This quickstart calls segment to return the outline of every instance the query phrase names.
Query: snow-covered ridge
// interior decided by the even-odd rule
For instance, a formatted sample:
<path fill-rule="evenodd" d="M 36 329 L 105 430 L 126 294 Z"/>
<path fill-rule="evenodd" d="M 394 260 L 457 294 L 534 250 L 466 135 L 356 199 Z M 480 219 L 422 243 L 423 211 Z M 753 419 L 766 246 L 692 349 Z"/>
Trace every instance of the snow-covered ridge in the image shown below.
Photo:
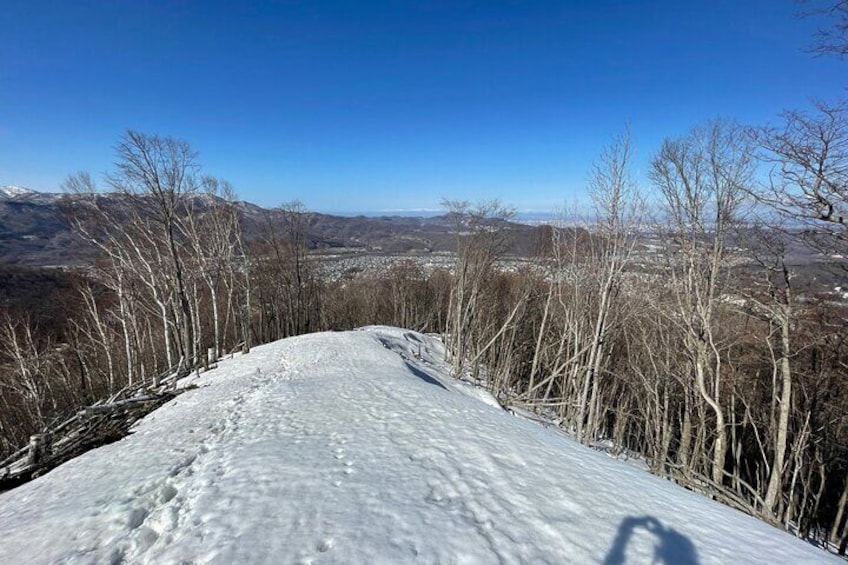
<path fill-rule="evenodd" d="M 37 192 L 30 189 L 11 185 L 5 186 L 0 186 L 0 198 L 5 198 L 10 199 L 14 198 L 25 197 L 36 193 Z"/>
<path fill-rule="evenodd" d="M 219 367 L 193 380 L 196 386 L 141 421 L 133 435 L 75 459 L 35 481 L 0 496 L 0 563 L 608 563 L 811 563 L 837 559 L 759 521 L 571 441 L 567 436 L 502 411 L 488 395 L 449 378 L 439 340 L 397 328 L 372 327 L 354 332 L 311 334 L 257 347 L 248 355 L 221 362 Z"/>
<path fill-rule="evenodd" d="M 10 185 L 0 186 L 0 201 L 14 201 L 44 203 L 53 202 L 64 196 L 62 193 L 49 193 L 36 191 L 28 188 Z"/>

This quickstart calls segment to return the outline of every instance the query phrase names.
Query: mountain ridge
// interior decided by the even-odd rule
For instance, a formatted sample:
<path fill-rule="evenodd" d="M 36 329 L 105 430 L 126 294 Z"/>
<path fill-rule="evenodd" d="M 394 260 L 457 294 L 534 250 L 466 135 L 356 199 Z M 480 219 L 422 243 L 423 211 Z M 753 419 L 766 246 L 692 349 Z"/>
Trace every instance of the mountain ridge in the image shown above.
<path fill-rule="evenodd" d="M 44 193 L 10 185 L 0 188 L 0 262 L 36 267 L 47 266 L 78 266 L 91 264 L 96 251 L 86 242 L 76 235 L 62 210 L 62 204 L 79 196 L 62 193 Z M 416 253 L 453 251 L 455 247 L 455 236 L 452 232 L 452 225 L 447 215 L 422 217 L 413 216 L 347 217 L 304 211 L 301 216 L 305 219 L 306 241 L 311 250 L 350 250 L 363 252 Z M 279 209 L 269 209 L 244 201 L 234 202 L 239 212 L 247 241 L 260 241 L 270 222 L 277 229 L 284 225 L 286 213 Z M 526 255 L 533 249 L 539 228 L 511 222 L 502 222 L 502 226 L 511 233 L 511 254 Z M 106 199 L 108 205 L 119 205 L 119 198 L 112 193 L 98 193 L 99 197 Z M 207 198 L 199 193 L 196 198 Z"/>

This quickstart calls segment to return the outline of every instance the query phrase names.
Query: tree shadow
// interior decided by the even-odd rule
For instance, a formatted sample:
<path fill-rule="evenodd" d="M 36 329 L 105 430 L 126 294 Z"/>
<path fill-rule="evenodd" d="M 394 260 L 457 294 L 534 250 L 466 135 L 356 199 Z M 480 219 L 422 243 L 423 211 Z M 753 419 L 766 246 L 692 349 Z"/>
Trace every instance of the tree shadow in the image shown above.
<path fill-rule="evenodd" d="M 405 361 L 406 367 L 412 374 L 428 383 L 439 387 L 446 390 L 448 389 L 445 386 L 435 378 L 411 364 Z"/>
<path fill-rule="evenodd" d="M 666 527 L 657 519 L 651 516 L 645 516 L 637 517 L 631 516 L 624 519 L 619 526 L 617 534 L 612 546 L 603 561 L 604 565 L 623 565 L 627 562 L 626 555 L 627 547 L 633 534 L 639 529 L 644 529 L 655 537 L 653 563 L 669 565 L 698 565 L 697 550 L 689 538 L 670 527 Z"/>

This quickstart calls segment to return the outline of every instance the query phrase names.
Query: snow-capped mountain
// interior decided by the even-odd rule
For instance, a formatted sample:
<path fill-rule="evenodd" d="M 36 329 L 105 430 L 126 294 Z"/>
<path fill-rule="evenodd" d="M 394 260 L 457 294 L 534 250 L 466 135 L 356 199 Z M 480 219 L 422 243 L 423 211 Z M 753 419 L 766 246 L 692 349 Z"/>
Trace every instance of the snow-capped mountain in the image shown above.
<path fill-rule="evenodd" d="M 24 197 L 35 194 L 37 192 L 30 189 L 11 185 L 7 185 L 5 186 L 0 186 L 0 198 L 5 199 L 12 199 Z"/>
<path fill-rule="evenodd" d="M 0 200 L 44 203 L 48 203 L 55 202 L 64 195 L 61 193 L 53 193 L 41 192 L 27 188 L 12 185 L 0 186 Z"/>
<path fill-rule="evenodd" d="M 816 563 L 840 560 L 764 523 L 573 441 L 562 433 L 503 411 L 485 392 L 450 378 L 439 340 L 410 331 L 373 326 L 360 331 L 304 335 L 255 348 L 250 354 L 221 362 L 218 368 L 183 383 L 197 385 L 145 418 L 128 438 L 88 453 L 19 488 L 0 495 L 0 562 L 5 563 L 501 563 L 656 563 L 685 565 L 717 563 Z"/>

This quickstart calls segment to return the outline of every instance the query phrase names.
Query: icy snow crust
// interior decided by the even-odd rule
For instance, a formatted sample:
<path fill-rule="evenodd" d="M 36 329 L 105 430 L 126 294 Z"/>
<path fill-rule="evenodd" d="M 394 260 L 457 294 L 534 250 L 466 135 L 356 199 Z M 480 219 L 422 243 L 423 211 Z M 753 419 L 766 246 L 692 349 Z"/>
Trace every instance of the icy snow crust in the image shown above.
<path fill-rule="evenodd" d="M 374 326 L 361 331 L 307 335 L 255 348 L 249 355 L 228 360 L 195 381 L 199 388 L 185 393 L 141 421 L 133 435 L 75 459 L 35 481 L 0 496 L 0 563 L 468 563 L 810 563 L 836 559 L 756 520 L 573 442 L 562 434 L 502 411 L 486 394 L 450 379 L 442 362 L 442 344 L 418 333 Z"/>

